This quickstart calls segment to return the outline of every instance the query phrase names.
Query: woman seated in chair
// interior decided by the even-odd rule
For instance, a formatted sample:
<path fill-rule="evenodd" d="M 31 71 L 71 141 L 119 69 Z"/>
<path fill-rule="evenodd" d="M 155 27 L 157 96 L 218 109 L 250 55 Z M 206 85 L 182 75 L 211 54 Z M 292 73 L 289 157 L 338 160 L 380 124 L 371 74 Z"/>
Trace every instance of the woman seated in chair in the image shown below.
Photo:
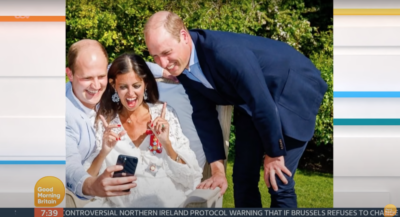
<path fill-rule="evenodd" d="M 109 83 L 100 101 L 96 118 L 96 139 L 97 149 L 87 163 L 91 163 L 87 173 L 96 176 L 108 166 L 115 165 L 120 154 L 138 157 L 138 162 L 135 174 L 137 186 L 131 189 L 130 195 L 104 198 L 97 198 L 85 207 L 177 207 L 185 201 L 186 195 L 195 189 L 202 177 L 202 170 L 199 166 L 194 153 L 190 148 L 188 139 L 183 135 L 176 113 L 172 108 L 158 101 L 159 95 L 155 78 L 142 58 L 134 54 L 123 54 L 115 59 L 108 72 Z"/>

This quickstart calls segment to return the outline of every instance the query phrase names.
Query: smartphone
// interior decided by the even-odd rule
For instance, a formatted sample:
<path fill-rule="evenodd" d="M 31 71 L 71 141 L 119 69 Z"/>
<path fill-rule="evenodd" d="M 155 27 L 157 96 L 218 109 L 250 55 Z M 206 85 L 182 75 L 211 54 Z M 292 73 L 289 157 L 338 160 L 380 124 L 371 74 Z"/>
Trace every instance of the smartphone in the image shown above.
<path fill-rule="evenodd" d="M 116 165 L 121 165 L 123 166 L 123 170 L 114 172 L 113 177 L 123 177 L 132 176 L 136 173 L 135 172 L 138 162 L 138 158 L 137 158 L 133 156 L 123 155 L 119 155 L 117 161 Z M 129 189 L 123 191 L 128 192 L 131 190 Z"/>

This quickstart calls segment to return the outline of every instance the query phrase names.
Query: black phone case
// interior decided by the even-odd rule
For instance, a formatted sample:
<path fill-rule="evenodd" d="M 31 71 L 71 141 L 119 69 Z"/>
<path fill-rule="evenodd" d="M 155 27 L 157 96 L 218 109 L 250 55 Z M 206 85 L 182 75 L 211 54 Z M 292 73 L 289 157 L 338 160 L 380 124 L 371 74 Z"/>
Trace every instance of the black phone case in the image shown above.
<path fill-rule="evenodd" d="M 116 165 L 121 165 L 123 166 L 123 170 L 114 172 L 113 177 L 119 177 L 134 176 L 138 161 L 138 158 L 131 156 L 123 155 L 119 155 L 117 161 Z M 125 176 L 124 174 L 125 172 Z"/>

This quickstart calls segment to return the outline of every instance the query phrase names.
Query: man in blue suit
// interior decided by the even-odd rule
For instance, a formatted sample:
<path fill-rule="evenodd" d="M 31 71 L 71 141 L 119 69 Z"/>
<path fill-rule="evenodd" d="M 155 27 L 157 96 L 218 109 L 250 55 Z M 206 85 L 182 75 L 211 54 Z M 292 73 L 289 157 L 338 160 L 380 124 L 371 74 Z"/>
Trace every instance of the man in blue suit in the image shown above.
<path fill-rule="evenodd" d="M 98 41 L 85 39 L 72 44 L 67 55 L 69 65 L 65 71 L 70 81 L 66 87 L 66 176 L 67 188 L 77 196 L 82 199 L 89 199 L 93 196 L 100 196 L 102 197 L 126 195 L 130 193 L 122 191 L 136 186 L 135 177 L 112 178 L 112 173 L 121 170 L 123 166 L 111 166 L 106 169 L 104 173 L 96 177 L 90 176 L 86 171 L 83 166 L 84 161 L 92 154 L 95 144 L 95 137 L 94 122 L 96 113 L 95 108 L 100 99 L 103 94 L 108 82 L 107 77 L 107 70 L 108 56 L 103 46 Z"/>
<path fill-rule="evenodd" d="M 297 207 L 297 199 L 294 189 L 293 175 L 307 143 L 313 135 L 317 113 L 327 87 L 319 72 L 309 59 L 285 43 L 261 37 L 225 32 L 202 30 L 187 30 L 182 20 L 174 13 L 163 11 L 153 15 L 146 24 L 144 32 L 148 49 L 157 64 L 179 79 L 186 91 L 193 107 L 193 120 L 204 148 L 207 160 L 211 165 L 212 177 L 197 186 L 204 189 L 220 187 L 222 195 L 228 187 L 223 164 L 225 157 L 222 139 L 222 133 L 217 117 L 216 105 L 234 105 L 234 119 L 236 142 L 233 175 L 235 207 L 261 207 L 261 196 L 258 188 L 260 165 L 264 165 L 264 179 L 271 195 L 271 207 Z"/>

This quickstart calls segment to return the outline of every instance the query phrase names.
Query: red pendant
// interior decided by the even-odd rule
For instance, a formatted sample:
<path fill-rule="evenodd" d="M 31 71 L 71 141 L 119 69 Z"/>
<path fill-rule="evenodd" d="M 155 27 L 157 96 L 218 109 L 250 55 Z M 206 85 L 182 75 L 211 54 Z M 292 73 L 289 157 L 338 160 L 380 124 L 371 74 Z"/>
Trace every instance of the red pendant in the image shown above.
<path fill-rule="evenodd" d="M 158 139 L 157 138 L 153 133 L 152 131 L 148 129 L 146 132 L 147 135 L 151 135 L 150 138 L 150 144 L 149 149 L 153 154 L 160 153 L 158 154 L 162 153 L 162 146 Z"/>

